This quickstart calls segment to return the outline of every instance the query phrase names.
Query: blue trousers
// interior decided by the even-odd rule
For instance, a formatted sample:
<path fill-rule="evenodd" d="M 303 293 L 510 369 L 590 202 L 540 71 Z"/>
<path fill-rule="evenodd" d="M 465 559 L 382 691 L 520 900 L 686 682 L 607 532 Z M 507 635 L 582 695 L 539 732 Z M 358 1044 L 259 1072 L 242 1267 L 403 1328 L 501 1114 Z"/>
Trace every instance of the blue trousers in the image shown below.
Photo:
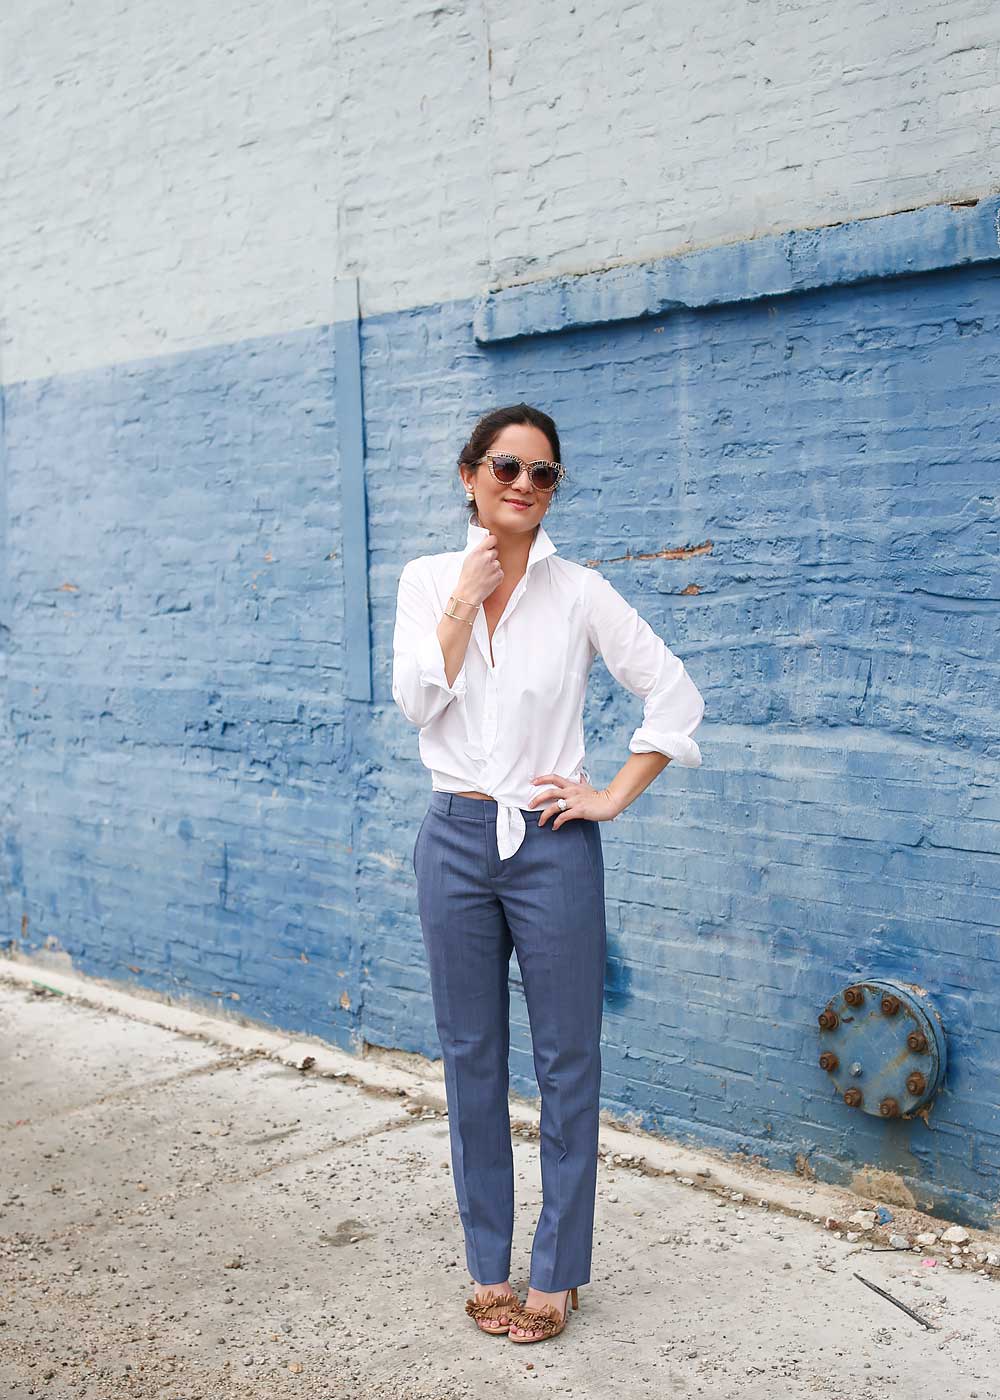
<path fill-rule="evenodd" d="M 419 908 L 445 1076 L 453 1176 L 470 1274 L 478 1284 L 500 1283 L 509 1277 L 514 1213 L 514 1175 L 508 1104 L 509 960 L 515 949 L 529 1017 L 535 1073 L 541 1097 L 540 1156 L 543 1202 L 533 1240 L 529 1283 L 541 1291 L 554 1292 L 589 1282 L 597 1170 L 603 998 L 606 946 L 604 865 L 599 822 L 576 818 L 554 830 L 551 817 L 539 827 L 539 810 L 522 809 L 527 829 L 521 847 L 502 862 L 496 844 L 496 802 L 433 791 L 412 852 Z"/>

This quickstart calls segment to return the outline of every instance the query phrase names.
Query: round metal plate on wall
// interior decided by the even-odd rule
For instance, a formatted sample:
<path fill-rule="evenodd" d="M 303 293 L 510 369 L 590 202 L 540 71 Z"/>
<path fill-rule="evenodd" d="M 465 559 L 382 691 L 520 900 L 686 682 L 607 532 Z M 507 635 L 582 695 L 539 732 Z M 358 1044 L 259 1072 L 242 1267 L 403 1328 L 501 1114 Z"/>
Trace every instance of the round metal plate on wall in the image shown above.
<path fill-rule="evenodd" d="M 819 1067 L 828 1074 L 847 1106 L 886 1119 L 911 1117 L 931 1101 L 943 1082 L 946 1066 L 946 1044 L 941 1018 L 926 997 L 897 981 L 869 979 L 850 984 L 830 1000 L 819 1015 L 820 1043 Z"/>

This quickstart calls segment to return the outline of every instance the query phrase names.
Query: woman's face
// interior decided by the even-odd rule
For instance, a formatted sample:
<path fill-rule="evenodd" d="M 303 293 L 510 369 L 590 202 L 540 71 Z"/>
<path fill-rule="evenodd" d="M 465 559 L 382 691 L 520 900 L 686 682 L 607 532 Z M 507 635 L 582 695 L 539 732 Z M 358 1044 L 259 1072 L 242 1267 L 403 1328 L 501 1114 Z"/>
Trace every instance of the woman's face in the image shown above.
<path fill-rule="evenodd" d="M 475 471 L 462 467 L 463 482 L 475 492 L 477 514 L 480 524 L 491 533 L 513 535 L 532 532 L 545 514 L 554 493 L 536 489 L 525 469 L 511 485 L 503 485 L 493 476 L 487 461 L 482 461 Z M 552 446 L 546 434 L 536 426 L 516 424 L 502 428 L 490 445 L 489 451 L 513 453 L 527 463 L 538 460 L 553 461 Z M 526 508 L 520 508 L 511 501 L 522 503 Z"/>

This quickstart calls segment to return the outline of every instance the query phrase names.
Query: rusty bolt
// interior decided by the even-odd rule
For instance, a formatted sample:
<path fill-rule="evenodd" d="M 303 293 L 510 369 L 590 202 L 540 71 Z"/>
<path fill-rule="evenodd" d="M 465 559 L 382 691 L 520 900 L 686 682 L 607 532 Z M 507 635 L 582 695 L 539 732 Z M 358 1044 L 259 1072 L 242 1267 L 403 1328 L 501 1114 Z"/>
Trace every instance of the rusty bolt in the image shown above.
<path fill-rule="evenodd" d="M 847 1004 L 853 1007 L 858 1007 L 864 1004 L 864 989 L 860 986 L 851 986 L 846 989 L 844 993 L 844 999 Z"/>
<path fill-rule="evenodd" d="M 819 1015 L 818 1020 L 820 1028 L 824 1030 L 835 1030 L 839 1024 L 839 1018 L 836 1012 L 830 1007 L 828 1007 Z"/>
<path fill-rule="evenodd" d="M 907 1045 L 910 1050 L 915 1052 L 922 1053 L 926 1052 L 928 1048 L 926 1037 L 920 1030 L 915 1030 L 910 1032 L 907 1038 Z"/>
<path fill-rule="evenodd" d="M 909 1093 L 913 1095 L 920 1095 L 925 1091 L 926 1085 L 926 1081 L 924 1076 L 920 1071 L 915 1071 L 909 1075 L 906 1081 L 906 1086 Z"/>
<path fill-rule="evenodd" d="M 884 1015 L 889 1016 L 895 1016 L 898 1012 L 900 1008 L 900 1002 L 898 998 L 891 994 L 884 994 L 881 999 L 881 1009 Z"/>
<path fill-rule="evenodd" d="M 819 1056 L 819 1066 L 824 1070 L 830 1072 L 834 1071 L 838 1068 L 839 1062 L 838 1056 L 832 1052 L 826 1051 Z"/>
<path fill-rule="evenodd" d="M 855 1087 L 851 1087 L 843 1094 L 844 1103 L 850 1107 L 856 1107 L 861 1106 L 863 1099 L 862 1091 Z"/>
<path fill-rule="evenodd" d="M 885 1098 L 880 1102 L 879 1109 L 881 1116 L 887 1118 L 894 1118 L 900 1116 L 900 1110 L 897 1101 L 893 1098 Z"/>

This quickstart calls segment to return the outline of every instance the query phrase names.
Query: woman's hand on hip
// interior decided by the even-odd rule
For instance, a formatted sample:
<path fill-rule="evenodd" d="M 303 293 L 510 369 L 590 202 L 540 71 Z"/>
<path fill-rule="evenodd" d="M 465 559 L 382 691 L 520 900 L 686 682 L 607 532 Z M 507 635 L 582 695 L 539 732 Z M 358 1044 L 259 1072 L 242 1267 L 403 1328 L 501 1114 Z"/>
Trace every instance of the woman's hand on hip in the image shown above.
<path fill-rule="evenodd" d="M 544 825 L 547 818 L 554 815 L 554 819 L 551 824 L 553 829 L 560 827 L 564 822 L 581 818 L 594 821 L 613 820 L 618 814 L 614 801 L 608 790 L 597 790 L 589 782 L 574 782 L 558 774 L 550 773 L 536 776 L 532 781 L 536 785 L 547 783 L 552 785 L 550 790 L 535 795 L 527 804 L 530 809 L 546 804 L 539 818 L 539 826 Z M 556 803 L 562 797 L 567 803 L 566 809 L 562 811 Z"/>

